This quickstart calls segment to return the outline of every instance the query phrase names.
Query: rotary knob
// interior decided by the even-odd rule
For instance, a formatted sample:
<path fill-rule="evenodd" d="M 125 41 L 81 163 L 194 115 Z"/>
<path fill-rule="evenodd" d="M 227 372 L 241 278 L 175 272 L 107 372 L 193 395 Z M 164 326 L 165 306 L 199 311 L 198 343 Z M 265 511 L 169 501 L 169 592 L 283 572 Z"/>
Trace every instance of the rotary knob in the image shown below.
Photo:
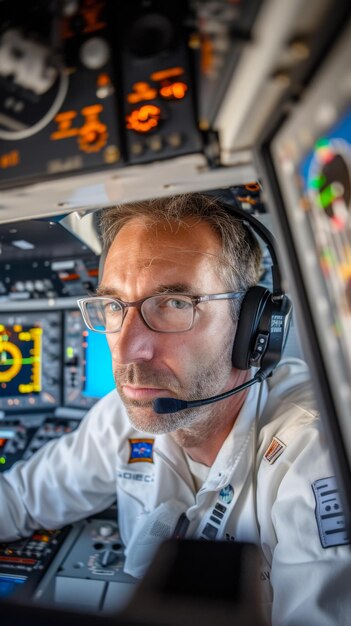
<path fill-rule="evenodd" d="M 113 526 L 109 524 L 105 524 L 101 526 L 100 525 L 98 532 L 101 537 L 107 538 L 111 536 L 114 532 L 115 530 Z"/>

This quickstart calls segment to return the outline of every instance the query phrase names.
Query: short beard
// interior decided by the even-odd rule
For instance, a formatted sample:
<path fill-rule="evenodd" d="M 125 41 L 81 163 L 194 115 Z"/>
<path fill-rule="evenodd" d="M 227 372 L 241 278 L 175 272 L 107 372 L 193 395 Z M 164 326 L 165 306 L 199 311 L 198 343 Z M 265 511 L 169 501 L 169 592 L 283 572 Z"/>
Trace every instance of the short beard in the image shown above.
<path fill-rule="evenodd" d="M 205 439 L 214 427 L 214 419 L 217 411 L 212 406 L 197 407 L 186 409 L 173 413 L 158 414 L 154 411 L 152 402 L 132 400 L 124 394 L 123 385 L 128 383 L 169 389 L 173 392 L 175 397 L 190 401 L 209 397 L 221 392 L 230 375 L 232 367 L 231 362 L 231 348 L 226 350 L 228 354 L 217 354 L 215 358 L 203 368 L 199 365 L 196 372 L 192 377 L 187 379 L 186 388 L 182 387 L 178 381 L 168 375 L 152 372 L 151 366 L 146 364 L 132 364 L 128 366 L 122 366 L 115 373 L 116 385 L 120 396 L 126 408 L 130 422 L 139 431 L 154 434 L 164 434 L 180 430 L 184 431 L 184 436 L 189 437 L 190 433 L 186 436 L 187 429 L 195 429 L 200 437 Z"/>

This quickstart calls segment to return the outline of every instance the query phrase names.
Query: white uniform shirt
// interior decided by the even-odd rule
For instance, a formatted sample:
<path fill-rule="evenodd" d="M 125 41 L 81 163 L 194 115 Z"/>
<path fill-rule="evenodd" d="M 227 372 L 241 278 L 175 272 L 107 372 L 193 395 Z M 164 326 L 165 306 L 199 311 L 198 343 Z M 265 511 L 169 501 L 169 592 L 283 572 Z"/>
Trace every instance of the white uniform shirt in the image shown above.
<path fill-rule="evenodd" d="M 104 398 L 89 412 L 78 430 L 48 444 L 25 463 L 20 462 L 0 477 L 0 540 L 15 539 L 39 527 L 56 528 L 100 511 L 111 505 L 117 495 L 120 532 L 126 547 L 126 572 L 141 577 L 161 539 L 171 536 L 181 513 L 185 512 L 190 522 L 186 537 L 254 542 L 262 548 L 262 593 L 267 607 L 273 602 L 272 622 L 280 626 L 332 626 L 350 623 L 351 594 L 348 590 L 351 567 L 351 557 L 343 526 L 343 518 L 325 438 L 318 418 L 305 364 L 295 359 L 280 364 L 269 381 L 251 388 L 233 428 L 221 448 L 199 492 L 195 494 L 194 483 L 184 452 L 168 434 L 155 436 L 136 431 L 130 424 L 124 407 L 115 390 Z"/>

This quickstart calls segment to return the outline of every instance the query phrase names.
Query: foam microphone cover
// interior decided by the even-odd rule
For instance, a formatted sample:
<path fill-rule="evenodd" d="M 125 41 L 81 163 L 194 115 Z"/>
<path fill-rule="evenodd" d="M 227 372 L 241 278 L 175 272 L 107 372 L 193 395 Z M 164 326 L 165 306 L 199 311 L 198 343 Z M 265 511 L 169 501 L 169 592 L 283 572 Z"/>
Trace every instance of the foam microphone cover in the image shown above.
<path fill-rule="evenodd" d="M 157 398 L 153 403 L 153 408 L 156 413 L 161 414 L 172 413 L 177 412 L 186 408 L 187 408 L 187 402 L 179 399 L 173 398 Z"/>

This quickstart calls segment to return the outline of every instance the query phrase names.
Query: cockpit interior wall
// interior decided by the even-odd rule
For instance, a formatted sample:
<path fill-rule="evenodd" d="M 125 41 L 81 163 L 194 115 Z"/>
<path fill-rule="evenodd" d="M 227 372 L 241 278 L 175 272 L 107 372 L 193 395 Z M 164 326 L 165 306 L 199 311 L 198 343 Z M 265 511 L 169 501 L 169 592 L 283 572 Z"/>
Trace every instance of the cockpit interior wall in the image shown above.
<path fill-rule="evenodd" d="M 349 19 L 333 49 L 305 92 L 283 119 L 274 119 L 275 130 L 265 134 L 258 151 L 258 155 L 272 209 L 271 215 L 278 237 L 287 241 L 282 251 L 282 259 L 296 302 L 295 310 L 305 351 L 313 375 L 320 408 L 324 421 L 339 482 L 343 486 L 342 493 L 347 520 L 347 528 L 351 528 L 351 500 L 349 487 L 351 478 L 351 433 L 349 411 L 351 401 L 350 286 L 350 261 L 351 113 L 350 90 L 345 87 L 350 79 L 349 59 L 351 54 L 351 24 Z"/>
<path fill-rule="evenodd" d="M 345 490 L 349 487 L 351 438 L 347 409 L 350 397 L 348 336 L 350 291 L 349 250 L 343 246 L 349 235 L 350 139 L 349 127 L 350 83 L 344 48 L 337 47 L 349 20 L 349 2 L 328 0 L 233 0 L 36 0 L 24 4 L 19 0 L 1 0 L 0 5 L 0 473 L 35 454 L 47 444 L 78 429 L 88 410 L 115 386 L 106 338 L 85 328 L 75 300 L 95 292 L 98 282 L 101 247 L 97 211 L 113 204 L 196 191 L 229 188 L 243 209 L 273 228 L 284 269 L 284 287 L 300 310 L 299 323 L 309 320 L 303 333 L 303 347 L 313 364 L 317 354 L 322 366 L 311 367 L 316 378 L 323 373 L 324 391 L 319 394 L 336 425 L 330 430 L 343 459 L 340 480 Z M 25 618 L 28 626 L 65 619 L 68 625 L 79 616 L 89 624 L 181 623 L 232 624 L 236 614 L 240 623 L 260 625 L 261 617 L 255 597 L 258 567 L 255 553 L 233 542 L 221 547 L 220 568 L 215 545 L 165 544 L 142 586 L 124 571 L 125 553 L 116 519 L 116 503 L 105 511 L 59 530 L 40 528 L 28 538 L 0 544 L 0 599 L 5 621 Z M 348 78 L 333 70 L 333 103 L 328 92 L 328 80 L 319 76 L 331 56 Z M 301 346 L 294 318 L 285 353 L 301 357 Z M 314 93 L 320 94 L 325 136 L 314 127 Z M 345 360 L 341 400 L 327 390 Z M 335 343 L 341 355 L 334 368 L 327 322 L 334 314 Z M 302 175 L 316 210 L 306 214 L 306 199 L 296 181 Z M 339 163 L 334 157 L 343 131 L 342 178 L 332 179 Z M 261 284 L 270 289 L 270 259 L 264 253 Z M 323 315 L 311 295 L 318 283 L 325 296 Z M 314 274 L 304 264 L 306 249 L 315 257 Z M 206 568 L 206 581 L 201 589 L 195 583 Z M 341 253 L 339 273 L 330 260 Z M 337 276 L 337 295 L 328 278 Z"/>

